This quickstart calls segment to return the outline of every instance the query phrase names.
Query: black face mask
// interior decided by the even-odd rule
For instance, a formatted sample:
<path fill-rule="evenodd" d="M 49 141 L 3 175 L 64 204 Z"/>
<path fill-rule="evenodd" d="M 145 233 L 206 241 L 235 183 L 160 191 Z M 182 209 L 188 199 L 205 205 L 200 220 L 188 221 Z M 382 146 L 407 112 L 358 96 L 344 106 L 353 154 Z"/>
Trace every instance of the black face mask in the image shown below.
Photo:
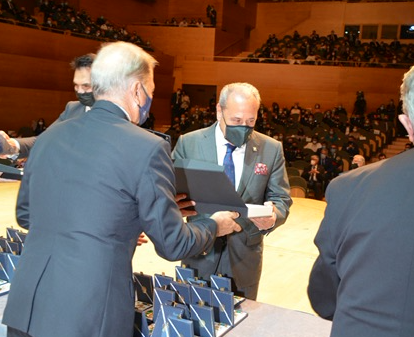
<path fill-rule="evenodd" d="M 358 168 L 358 164 L 353 163 L 352 165 L 351 163 L 350 169 L 352 170 Z"/>
<path fill-rule="evenodd" d="M 226 132 L 225 137 L 229 142 L 238 147 L 240 147 L 247 142 L 249 138 L 253 131 L 253 127 L 245 126 L 241 125 L 235 126 L 230 126 L 226 124 Z"/>
<path fill-rule="evenodd" d="M 86 106 L 91 107 L 95 102 L 95 100 L 92 92 L 80 93 L 76 92 L 76 95 L 80 103 Z"/>

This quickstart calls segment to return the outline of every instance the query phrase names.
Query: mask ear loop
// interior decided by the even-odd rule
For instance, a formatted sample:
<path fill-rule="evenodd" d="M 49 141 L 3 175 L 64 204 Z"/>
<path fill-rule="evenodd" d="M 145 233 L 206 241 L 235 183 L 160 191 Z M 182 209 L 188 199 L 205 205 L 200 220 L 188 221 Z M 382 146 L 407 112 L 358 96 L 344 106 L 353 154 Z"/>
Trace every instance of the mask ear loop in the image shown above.
<path fill-rule="evenodd" d="M 142 88 L 147 98 L 148 97 L 149 97 L 146 91 L 144 86 L 143 86 L 141 82 L 139 82 L 139 84 Z M 142 106 L 138 103 L 140 102 L 137 102 L 137 105 L 141 110 Z M 139 88 L 137 92 L 137 97 L 139 97 Z"/>

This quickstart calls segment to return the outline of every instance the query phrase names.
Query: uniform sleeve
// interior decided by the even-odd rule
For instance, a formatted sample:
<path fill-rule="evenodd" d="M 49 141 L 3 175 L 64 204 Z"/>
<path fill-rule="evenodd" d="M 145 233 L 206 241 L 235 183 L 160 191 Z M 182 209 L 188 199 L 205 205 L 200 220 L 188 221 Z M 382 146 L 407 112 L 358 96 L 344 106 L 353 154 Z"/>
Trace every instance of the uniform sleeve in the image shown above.
<path fill-rule="evenodd" d="M 31 149 L 33 146 L 35 142 L 37 137 L 27 137 L 23 138 L 15 138 L 15 139 L 19 144 L 20 147 L 19 158 L 27 158 L 29 154 Z"/>
<path fill-rule="evenodd" d="M 172 162 L 170 156 L 167 142 L 162 142 L 162 146 L 156 147 L 152 154 L 148 160 L 147 174 L 140 181 L 137 191 L 137 199 L 139 203 L 139 216 L 145 232 L 154 244 L 156 250 L 159 255 L 165 259 L 173 261 L 200 254 L 205 251 L 210 250 L 215 240 L 217 228 L 216 222 L 209 218 L 190 223 L 184 223 L 181 213 L 175 201 L 175 177 Z"/>

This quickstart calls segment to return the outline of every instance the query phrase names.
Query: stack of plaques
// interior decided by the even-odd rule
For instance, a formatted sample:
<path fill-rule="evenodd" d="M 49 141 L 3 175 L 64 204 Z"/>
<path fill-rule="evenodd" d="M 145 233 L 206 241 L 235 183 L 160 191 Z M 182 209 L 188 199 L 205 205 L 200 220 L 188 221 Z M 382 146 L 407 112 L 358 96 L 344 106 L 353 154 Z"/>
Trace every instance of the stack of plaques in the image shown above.
<path fill-rule="evenodd" d="M 10 288 L 10 283 L 14 275 L 14 272 L 23 249 L 25 240 L 27 234 L 18 230 L 11 228 L 6 228 L 6 238 L 0 236 L 0 296 L 8 293 Z"/>
<path fill-rule="evenodd" d="M 136 303 L 135 336 L 144 337 L 174 336 L 189 337 L 197 336 L 204 337 L 217 337 L 222 336 L 245 318 L 247 314 L 236 308 L 244 299 L 239 297 L 236 300 L 231 289 L 231 279 L 217 275 L 211 275 L 209 281 L 198 279 L 195 275 L 195 269 L 177 266 L 175 278 L 161 274 L 156 274 L 152 276 L 141 273 L 134 273 L 134 277 L 136 292 Z"/>

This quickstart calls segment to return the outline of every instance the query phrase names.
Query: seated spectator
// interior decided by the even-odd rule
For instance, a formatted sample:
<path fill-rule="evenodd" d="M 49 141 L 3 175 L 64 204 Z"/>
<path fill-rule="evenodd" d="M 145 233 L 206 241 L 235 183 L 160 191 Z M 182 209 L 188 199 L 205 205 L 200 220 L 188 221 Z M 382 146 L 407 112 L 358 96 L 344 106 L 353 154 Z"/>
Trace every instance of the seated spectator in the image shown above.
<path fill-rule="evenodd" d="M 414 147 L 413 143 L 409 142 L 405 144 L 405 148 L 404 149 L 401 153 L 411 149 Z"/>
<path fill-rule="evenodd" d="M 320 149 L 322 146 L 320 142 L 319 141 L 318 137 L 314 136 L 313 138 L 312 136 L 311 142 L 307 143 L 304 147 L 304 149 L 310 149 L 314 152 L 317 153 L 318 149 Z"/>
<path fill-rule="evenodd" d="M 299 115 L 299 120 L 301 115 L 301 110 L 302 110 L 299 105 L 300 104 L 296 102 L 291 108 L 290 111 L 290 116 L 295 115 Z"/>
<path fill-rule="evenodd" d="M 37 137 L 39 135 L 46 130 L 47 126 L 46 128 L 45 120 L 42 118 L 41 118 L 37 121 L 36 125 L 34 129 L 34 133 Z"/>
<path fill-rule="evenodd" d="M 384 153 L 380 153 L 378 156 L 378 160 L 380 160 L 378 161 L 386 159 L 386 155 Z"/>
<path fill-rule="evenodd" d="M 334 169 L 333 160 L 330 156 L 329 154 L 329 150 L 327 148 L 323 148 L 320 152 L 320 161 L 319 159 L 320 164 L 324 167 L 325 172 L 324 187 L 324 191 L 325 191 L 329 183 L 334 177 Z"/>
<path fill-rule="evenodd" d="M 354 139 L 359 140 L 361 136 L 360 131 L 359 133 L 358 128 L 357 126 L 353 126 L 352 131 L 349 133 L 349 137 L 350 136 L 354 137 Z"/>
<path fill-rule="evenodd" d="M 338 150 L 336 145 L 334 144 L 333 144 L 330 149 L 330 156 L 332 159 L 332 164 L 334 168 L 333 169 L 332 178 L 331 180 L 336 177 L 343 172 L 343 165 L 344 165 L 342 157 L 339 155 L 337 153 Z"/>
<path fill-rule="evenodd" d="M 355 155 L 359 154 L 359 148 L 356 142 L 355 143 L 355 139 L 353 136 L 349 136 L 348 139 L 348 141 L 343 145 L 342 150 L 343 150 L 349 153 L 349 154 L 352 159 Z"/>
<path fill-rule="evenodd" d="M 314 114 L 319 113 L 323 112 L 322 111 L 319 103 L 316 103 L 314 106 L 313 112 Z"/>
<path fill-rule="evenodd" d="M 352 162 L 350 167 L 350 171 L 351 170 L 361 167 L 365 165 L 365 158 L 361 155 L 358 154 L 353 157 Z"/>
<path fill-rule="evenodd" d="M 332 144 L 335 143 L 339 140 L 338 136 L 335 132 L 335 129 L 330 127 L 329 132 L 325 137 L 325 139 L 328 143 Z"/>
<path fill-rule="evenodd" d="M 188 25 L 187 19 L 184 17 L 180 22 L 178 26 L 181 27 L 187 27 Z"/>
<path fill-rule="evenodd" d="M 301 37 L 297 30 L 295 30 L 293 34 L 293 38 L 292 39 L 296 41 L 300 40 Z"/>
<path fill-rule="evenodd" d="M 285 153 L 285 157 L 287 162 L 290 163 L 297 160 L 302 160 L 304 159 L 304 155 L 302 150 L 299 148 L 297 140 L 294 138 L 291 146 L 289 150 Z"/>
<path fill-rule="evenodd" d="M 308 188 L 314 191 L 315 199 L 322 200 L 323 196 L 323 185 L 325 178 L 325 171 L 323 166 L 319 165 L 319 157 L 316 155 L 312 155 L 309 166 L 305 167 L 303 172 L 301 176 L 308 181 Z"/>

